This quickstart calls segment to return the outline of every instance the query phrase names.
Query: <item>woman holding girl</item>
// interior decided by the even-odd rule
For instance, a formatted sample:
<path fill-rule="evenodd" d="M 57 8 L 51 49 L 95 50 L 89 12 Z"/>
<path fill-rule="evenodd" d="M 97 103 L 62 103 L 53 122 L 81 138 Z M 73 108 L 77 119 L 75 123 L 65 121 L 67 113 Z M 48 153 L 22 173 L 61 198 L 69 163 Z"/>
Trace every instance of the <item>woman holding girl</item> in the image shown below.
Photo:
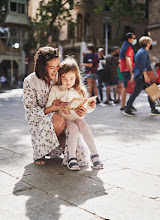
<path fill-rule="evenodd" d="M 28 122 L 31 135 L 33 150 L 33 159 L 35 164 L 39 165 L 43 165 L 46 163 L 45 156 L 51 153 L 56 157 L 61 155 L 64 151 L 64 147 L 62 147 L 62 134 L 66 126 L 66 123 L 64 117 L 55 111 L 55 106 L 52 105 L 48 108 L 45 107 L 47 102 L 50 90 L 55 85 L 58 73 L 60 66 L 60 62 L 59 53 L 58 49 L 46 46 L 39 49 L 35 56 L 35 71 L 26 77 L 24 81 L 24 92 L 23 99 L 25 111 L 25 117 Z M 87 162 L 85 153 L 85 149 L 80 139 L 78 139 L 77 150 L 80 156 L 78 161 L 79 165 L 87 165 Z M 75 111 L 80 116 L 86 115 L 86 109 L 82 108 Z M 68 141 L 68 137 L 66 135 L 66 146 Z M 65 165 L 66 158 L 64 156 L 63 161 Z"/>

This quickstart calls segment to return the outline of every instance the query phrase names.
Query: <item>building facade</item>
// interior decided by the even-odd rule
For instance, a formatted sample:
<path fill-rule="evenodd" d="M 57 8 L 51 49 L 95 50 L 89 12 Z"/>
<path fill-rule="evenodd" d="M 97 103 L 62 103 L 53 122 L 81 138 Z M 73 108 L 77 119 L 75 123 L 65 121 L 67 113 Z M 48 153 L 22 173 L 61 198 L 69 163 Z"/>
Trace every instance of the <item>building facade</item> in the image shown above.
<path fill-rule="evenodd" d="M 148 34 L 152 39 L 153 41 L 153 48 L 150 52 L 151 58 L 153 63 L 160 62 L 160 29 L 160 15 L 159 17 L 160 11 L 160 1 L 158 0 L 149 0 L 149 14 L 147 30 Z"/>
<path fill-rule="evenodd" d="M 25 52 L 23 51 L 23 47 L 25 43 L 27 40 L 28 36 L 27 32 L 30 26 L 30 21 L 28 15 L 28 1 L 26 0 L 10 0 L 1 8 L 0 15 L 0 76 L 2 76 L 6 78 L 6 86 L 9 87 L 14 87 L 18 86 L 18 84 L 23 78 L 25 74 Z"/>
<path fill-rule="evenodd" d="M 93 43 L 96 48 L 103 47 L 106 53 L 109 53 L 112 47 L 116 45 L 121 47 L 125 33 L 131 31 L 135 32 L 137 38 L 141 37 L 144 33 L 148 22 L 147 18 L 144 15 L 144 19 L 141 19 L 134 21 L 126 17 L 121 18 L 120 23 L 120 27 L 117 31 L 117 27 L 112 23 L 110 18 L 112 13 L 106 5 L 105 0 L 77 0 L 75 5 L 71 13 L 72 14 L 73 22 L 63 21 L 66 25 L 63 25 L 59 31 L 59 35 L 58 39 L 53 42 L 50 42 L 50 45 L 56 46 L 60 46 L 63 50 L 63 55 L 67 54 L 70 55 L 74 55 L 77 60 L 81 63 L 82 58 L 80 53 L 81 49 L 82 42 L 89 43 Z M 35 18 L 36 14 L 36 11 L 39 6 L 40 0 L 30 0 L 28 9 L 29 9 L 28 13 L 31 18 Z M 96 14 L 95 9 L 99 7 L 103 7 L 105 9 L 101 12 Z M 146 0 L 138 0 L 143 3 L 146 3 Z"/>

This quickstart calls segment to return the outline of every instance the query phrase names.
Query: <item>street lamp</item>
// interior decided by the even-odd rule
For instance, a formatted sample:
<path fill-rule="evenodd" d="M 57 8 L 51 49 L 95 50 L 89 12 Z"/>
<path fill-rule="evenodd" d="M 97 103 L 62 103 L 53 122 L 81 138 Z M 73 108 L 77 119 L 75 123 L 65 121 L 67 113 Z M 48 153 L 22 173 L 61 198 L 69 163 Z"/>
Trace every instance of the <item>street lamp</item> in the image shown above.
<path fill-rule="evenodd" d="M 108 22 L 110 19 L 111 18 L 106 16 L 105 19 L 105 55 L 109 54 L 108 53 Z"/>
<path fill-rule="evenodd" d="M 12 38 L 11 40 L 11 89 L 13 86 L 13 48 L 14 48 L 18 49 L 19 47 L 19 43 L 16 42 L 16 43 L 12 45 Z"/>

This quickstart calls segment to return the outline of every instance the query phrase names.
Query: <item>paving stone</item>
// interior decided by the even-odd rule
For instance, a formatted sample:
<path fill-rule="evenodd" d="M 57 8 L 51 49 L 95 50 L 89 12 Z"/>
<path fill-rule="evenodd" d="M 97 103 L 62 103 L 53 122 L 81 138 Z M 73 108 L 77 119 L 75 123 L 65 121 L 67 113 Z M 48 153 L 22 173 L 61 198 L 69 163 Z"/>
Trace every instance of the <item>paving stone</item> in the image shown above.
<path fill-rule="evenodd" d="M 130 156 L 129 158 L 125 158 L 125 161 L 124 158 L 112 159 L 110 161 L 111 163 L 127 168 L 129 168 L 137 170 L 148 173 L 149 174 L 156 175 L 160 175 L 160 164 L 158 159 L 151 158 L 148 154 L 148 156 L 143 155 L 145 156 L 139 155 L 138 154 L 134 156 Z"/>
<path fill-rule="evenodd" d="M 0 197 L 10 194 L 12 194 L 14 192 L 15 184 L 16 184 L 20 181 L 19 180 L 15 178 L 10 176 L 7 174 L 0 171 Z M 28 184 L 21 182 L 20 183 L 18 186 L 16 190 L 19 191 L 23 189 L 27 189 L 31 187 Z"/>
<path fill-rule="evenodd" d="M 24 191 L 7 196 L 3 197 L 0 197 L 0 219 L 5 220 L 10 220 L 8 219 L 17 220 L 54 220 L 52 219 L 57 220 L 61 219 L 64 220 L 69 219 L 73 220 L 75 219 L 79 220 L 88 219 L 95 219 L 95 215 L 88 212 L 82 209 L 77 208 L 77 207 L 72 205 L 65 201 L 59 199 L 54 196 L 48 194 L 39 190 L 33 189 L 32 190 Z M 96 219 L 100 219 L 97 215 Z"/>
<path fill-rule="evenodd" d="M 119 170 L 107 173 L 98 173 L 97 176 L 92 176 L 92 178 L 96 179 L 97 177 L 101 179 L 104 183 L 113 185 L 114 186 L 120 188 L 122 188 L 128 191 L 133 192 L 140 195 L 147 197 L 154 198 L 159 197 L 160 199 L 160 177 L 152 175 L 138 171 L 127 169 L 121 169 L 123 170 Z"/>
<path fill-rule="evenodd" d="M 102 192 L 96 192 L 94 196 L 94 200 L 89 198 L 86 194 L 84 199 L 80 197 L 71 199 L 70 202 L 82 208 L 95 213 L 99 216 L 105 219 L 118 220 L 152 220 L 159 220 L 160 212 L 160 203 L 153 200 L 138 195 L 121 189 L 113 188 L 114 189 L 106 190 L 106 194 L 102 194 Z"/>

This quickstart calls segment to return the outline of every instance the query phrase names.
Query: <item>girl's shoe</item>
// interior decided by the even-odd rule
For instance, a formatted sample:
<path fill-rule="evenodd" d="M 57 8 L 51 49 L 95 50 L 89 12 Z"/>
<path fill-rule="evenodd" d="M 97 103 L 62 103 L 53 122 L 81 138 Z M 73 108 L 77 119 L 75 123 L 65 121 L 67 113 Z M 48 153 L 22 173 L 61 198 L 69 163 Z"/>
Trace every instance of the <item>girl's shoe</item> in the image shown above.
<path fill-rule="evenodd" d="M 89 156 L 91 157 L 91 162 L 93 163 L 93 167 L 96 169 L 103 169 L 103 165 L 102 161 L 99 160 L 99 155 L 97 154 Z M 98 158 L 96 159 L 93 158 Z"/>
<path fill-rule="evenodd" d="M 80 168 L 77 162 L 77 158 L 70 158 L 67 163 L 67 166 L 70 170 L 75 171 L 79 171 L 80 169 Z"/>

